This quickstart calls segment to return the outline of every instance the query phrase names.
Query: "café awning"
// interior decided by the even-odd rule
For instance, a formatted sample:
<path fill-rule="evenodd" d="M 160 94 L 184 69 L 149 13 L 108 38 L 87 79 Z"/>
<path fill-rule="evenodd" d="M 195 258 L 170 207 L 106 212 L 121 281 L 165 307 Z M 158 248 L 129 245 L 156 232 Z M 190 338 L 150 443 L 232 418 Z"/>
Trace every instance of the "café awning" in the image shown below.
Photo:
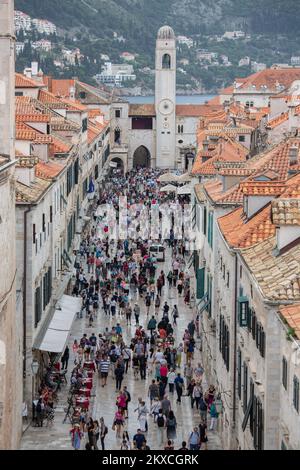
<path fill-rule="evenodd" d="M 67 343 L 76 313 L 80 311 L 81 305 L 80 299 L 71 296 L 63 295 L 59 302 L 57 303 L 57 307 L 48 327 L 44 333 L 41 340 L 34 348 L 43 351 L 55 353 L 62 353 Z"/>
<path fill-rule="evenodd" d="M 177 194 L 180 195 L 188 195 L 192 193 L 192 189 L 191 185 L 188 184 L 188 185 L 183 186 L 179 188 L 178 187 Z"/>
<path fill-rule="evenodd" d="M 179 176 L 177 181 L 180 182 L 190 182 L 192 178 L 191 177 L 189 173 L 185 173 Z"/>
<path fill-rule="evenodd" d="M 165 186 L 161 188 L 160 187 L 160 192 L 177 192 L 177 187 L 173 185 L 170 184 Z"/>
<path fill-rule="evenodd" d="M 172 182 L 176 182 L 178 180 L 178 176 L 175 174 L 170 173 L 166 173 L 162 175 L 158 178 L 159 183 L 160 182 L 166 182 L 164 183 Z"/>

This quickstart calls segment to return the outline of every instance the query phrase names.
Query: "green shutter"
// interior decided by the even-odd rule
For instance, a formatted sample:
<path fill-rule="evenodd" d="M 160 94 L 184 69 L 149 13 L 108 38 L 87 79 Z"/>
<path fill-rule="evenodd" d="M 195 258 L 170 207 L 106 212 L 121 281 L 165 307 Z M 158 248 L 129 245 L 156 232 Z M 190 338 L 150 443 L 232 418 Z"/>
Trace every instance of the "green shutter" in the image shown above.
<path fill-rule="evenodd" d="M 205 268 L 201 268 L 197 270 L 197 299 L 201 299 L 204 297 L 205 279 Z"/>

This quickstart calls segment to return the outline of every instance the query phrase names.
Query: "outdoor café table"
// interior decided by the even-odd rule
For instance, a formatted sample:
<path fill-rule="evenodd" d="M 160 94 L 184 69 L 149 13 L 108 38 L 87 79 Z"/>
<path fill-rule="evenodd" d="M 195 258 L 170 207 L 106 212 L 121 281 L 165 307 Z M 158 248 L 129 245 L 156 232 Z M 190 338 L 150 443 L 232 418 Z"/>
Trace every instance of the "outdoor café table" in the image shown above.
<path fill-rule="evenodd" d="M 85 361 L 83 367 L 83 368 L 88 370 L 89 371 L 94 371 L 95 373 L 95 365 L 94 361 Z"/>
<path fill-rule="evenodd" d="M 82 388 L 78 390 L 78 394 L 82 396 L 87 397 L 89 398 L 91 395 L 91 390 L 87 388 Z"/>
<path fill-rule="evenodd" d="M 82 379 L 82 385 L 89 389 L 92 389 L 93 385 L 93 378 L 85 378 L 87 379 Z"/>
<path fill-rule="evenodd" d="M 89 408 L 89 404 L 90 402 L 88 398 L 84 397 L 76 396 L 76 406 L 80 407 L 84 409 L 88 409 Z"/>

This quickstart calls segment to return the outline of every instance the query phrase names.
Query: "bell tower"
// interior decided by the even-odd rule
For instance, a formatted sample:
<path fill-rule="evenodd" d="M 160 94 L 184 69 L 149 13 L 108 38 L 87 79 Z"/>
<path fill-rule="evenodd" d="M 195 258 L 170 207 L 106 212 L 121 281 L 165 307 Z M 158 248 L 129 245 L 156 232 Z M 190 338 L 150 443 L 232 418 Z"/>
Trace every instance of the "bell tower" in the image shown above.
<path fill-rule="evenodd" d="M 176 41 L 175 34 L 172 28 L 168 26 L 163 26 L 158 32 L 156 47 L 156 72 L 155 95 L 156 121 L 156 167 L 161 168 L 175 168 L 176 164 Z"/>

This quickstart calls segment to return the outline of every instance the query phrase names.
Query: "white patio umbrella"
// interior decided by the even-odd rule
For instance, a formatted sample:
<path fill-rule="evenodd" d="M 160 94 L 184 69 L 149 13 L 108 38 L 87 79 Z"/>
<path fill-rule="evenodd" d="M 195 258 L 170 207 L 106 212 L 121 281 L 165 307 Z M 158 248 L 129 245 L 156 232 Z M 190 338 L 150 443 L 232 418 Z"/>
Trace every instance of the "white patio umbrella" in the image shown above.
<path fill-rule="evenodd" d="M 171 184 L 165 186 L 160 189 L 160 192 L 177 192 L 177 187 Z"/>
<path fill-rule="evenodd" d="M 160 181 L 158 182 L 174 182 L 178 181 L 178 176 L 169 172 L 170 173 L 166 173 L 160 176 L 158 180 Z"/>
<path fill-rule="evenodd" d="M 191 180 L 191 175 L 190 177 L 189 173 L 185 173 L 185 174 L 180 175 L 177 180 L 179 182 L 190 182 Z"/>
<path fill-rule="evenodd" d="M 178 187 L 177 194 L 180 195 L 187 195 L 192 193 L 192 186 L 190 184 L 186 184 L 188 185 L 183 186 L 179 188 Z"/>

